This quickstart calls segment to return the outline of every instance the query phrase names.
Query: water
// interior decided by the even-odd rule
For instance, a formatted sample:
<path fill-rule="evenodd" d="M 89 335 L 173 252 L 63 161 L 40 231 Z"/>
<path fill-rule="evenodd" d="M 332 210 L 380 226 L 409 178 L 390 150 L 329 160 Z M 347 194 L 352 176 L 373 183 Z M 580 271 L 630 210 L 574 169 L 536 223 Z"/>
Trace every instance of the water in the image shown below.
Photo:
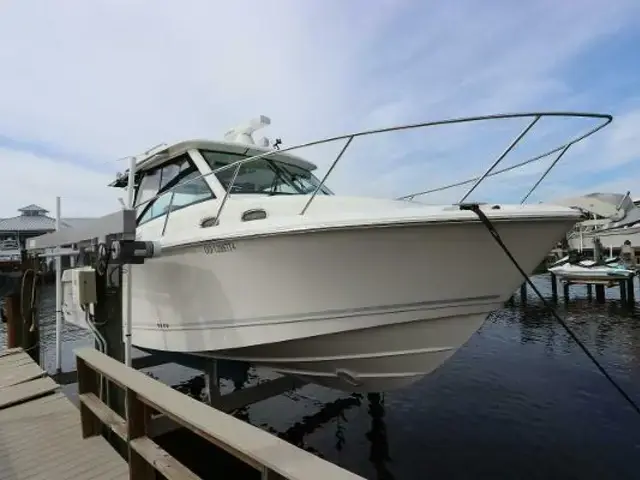
<path fill-rule="evenodd" d="M 349 395 L 310 385 L 292 394 L 272 398 L 242 410 L 237 416 L 370 479 L 465 479 L 469 478 L 567 479 L 638 478 L 640 474 L 640 420 L 530 292 L 527 308 L 518 305 L 496 312 L 457 354 L 439 369 L 411 388 L 382 395 Z M 640 315 L 620 307 L 617 289 L 607 291 L 608 302 L 601 306 L 586 300 L 586 288 L 573 287 L 570 306 L 559 304 L 558 309 L 569 325 L 625 389 L 640 402 Z M 42 338 L 44 363 L 51 370 L 54 366 L 53 290 L 43 292 Z M 174 365 L 150 369 L 165 382 L 193 388 L 199 381 L 187 381 L 197 373 Z M 88 343 L 88 336 L 81 330 L 65 328 L 65 369 L 73 367 L 72 348 Z M 548 295 L 549 277 L 540 277 L 535 281 Z M 251 377 L 263 376 L 265 371 L 251 369 Z M 227 391 L 232 388 L 229 382 L 222 382 Z"/>

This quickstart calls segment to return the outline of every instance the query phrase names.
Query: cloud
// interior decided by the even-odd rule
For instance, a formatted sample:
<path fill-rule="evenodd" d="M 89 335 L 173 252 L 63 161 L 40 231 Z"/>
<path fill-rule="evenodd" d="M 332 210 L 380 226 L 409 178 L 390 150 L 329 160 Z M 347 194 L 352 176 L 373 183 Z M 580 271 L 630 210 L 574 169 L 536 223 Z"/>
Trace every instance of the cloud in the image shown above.
<path fill-rule="evenodd" d="M 266 135 L 281 137 L 287 145 L 350 131 L 459 116 L 522 110 L 592 109 L 619 112 L 621 120 L 589 142 L 590 149 L 575 150 L 561 165 L 583 162 L 586 172 L 579 182 L 585 189 L 602 168 L 602 158 L 621 167 L 638 158 L 640 104 L 617 92 L 637 84 L 640 74 L 633 64 L 633 49 L 614 51 L 586 75 L 576 75 L 588 67 L 599 49 L 612 48 L 634 35 L 634 20 L 640 12 L 640 4 L 632 0 L 610 2 L 541 0 L 533 2 L 488 1 L 432 2 L 376 0 L 374 9 L 370 0 L 303 2 L 293 0 L 214 2 L 192 0 L 178 4 L 167 0 L 65 1 L 65 8 L 44 0 L 30 2 L 4 1 L 0 18 L 0 61 L 4 67 L 0 83 L 0 138 L 2 171 L 0 185 L 3 196 L 0 216 L 10 216 L 21 203 L 53 204 L 55 194 L 62 194 L 64 209 L 77 215 L 101 214 L 113 204 L 115 193 L 103 186 L 121 166 L 112 160 L 142 151 L 155 144 L 197 137 L 220 138 L 227 128 L 260 114 L 270 115 L 273 123 Z M 377 195 L 398 195 L 479 174 L 523 125 L 515 123 L 497 128 L 488 142 L 482 126 L 474 134 L 463 128 L 434 129 L 433 133 L 412 132 L 356 141 L 329 182 L 338 192 Z M 515 199 L 518 185 L 526 192 L 532 174 L 495 181 L 478 195 L 498 193 L 506 199 Z M 334 145 L 308 154 L 325 169 L 340 146 Z M 571 182 L 572 170 L 563 166 L 544 183 Z M 616 76 L 606 65 L 617 55 L 629 59 Z"/>
<path fill-rule="evenodd" d="M 104 215 L 120 208 L 118 197 L 126 197 L 123 192 L 112 188 L 105 188 L 106 184 L 112 180 L 111 176 L 83 166 L 29 153 L 0 148 L 0 171 L 3 172 L 0 182 L 2 189 L 2 209 L 5 217 L 14 216 L 18 208 L 33 203 L 37 204 L 49 210 L 52 217 L 55 211 L 55 197 L 60 195 L 63 199 L 61 208 L 63 217 L 81 217 L 87 215 Z"/>

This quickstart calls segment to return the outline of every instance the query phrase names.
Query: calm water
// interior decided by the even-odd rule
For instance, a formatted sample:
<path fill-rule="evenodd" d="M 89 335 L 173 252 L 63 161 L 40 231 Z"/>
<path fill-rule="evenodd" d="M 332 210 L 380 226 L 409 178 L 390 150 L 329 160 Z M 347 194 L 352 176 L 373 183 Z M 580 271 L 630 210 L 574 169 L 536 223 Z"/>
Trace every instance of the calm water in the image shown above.
<path fill-rule="evenodd" d="M 242 418 L 370 479 L 465 479 L 469 478 L 566 479 L 640 478 L 640 420 L 609 385 L 530 292 L 527 308 L 518 305 L 496 312 L 459 352 L 437 371 L 409 389 L 380 395 L 348 395 L 313 386 L 254 405 L 238 413 Z M 617 300 L 617 289 L 607 290 L 607 304 L 597 305 L 586 300 L 586 288 L 574 287 L 570 306 L 559 304 L 558 311 L 619 382 L 640 402 L 640 314 L 623 309 Z M 42 296 L 44 363 L 51 370 L 54 366 L 53 291 L 49 288 Z M 165 382 L 193 388 L 203 382 L 190 380 L 197 372 L 172 365 L 150 369 Z M 65 328 L 65 369 L 73 367 L 71 349 L 89 341 L 83 331 Z M 535 279 L 542 291 L 549 292 L 548 276 Z M 253 368 L 249 373 L 253 381 L 266 373 Z M 222 382 L 225 389 L 232 389 L 230 382 Z M 3 333 L 0 326 L 0 341 L 4 344 Z"/>

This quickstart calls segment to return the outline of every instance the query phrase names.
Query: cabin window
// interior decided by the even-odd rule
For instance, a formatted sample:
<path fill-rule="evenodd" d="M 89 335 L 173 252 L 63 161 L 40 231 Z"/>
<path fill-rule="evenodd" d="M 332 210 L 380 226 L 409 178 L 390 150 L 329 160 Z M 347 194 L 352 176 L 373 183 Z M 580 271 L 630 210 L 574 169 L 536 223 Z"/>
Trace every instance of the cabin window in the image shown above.
<path fill-rule="evenodd" d="M 139 184 L 136 201 L 138 218 L 138 225 L 167 214 L 170 204 L 172 211 L 210 199 L 215 197 L 197 168 L 191 161 L 186 153 L 167 164 L 143 173 Z M 173 201 L 170 200 L 173 193 Z M 154 200 L 148 200 L 157 196 Z M 149 202 L 141 205 L 145 201 Z"/>
<path fill-rule="evenodd" d="M 282 194 L 309 194 L 314 192 L 320 182 L 310 171 L 295 165 L 271 157 L 259 158 L 241 165 L 234 183 L 231 189 L 231 193 L 254 194 L 267 194 L 271 195 Z M 211 151 L 200 151 L 212 170 L 218 169 L 229 164 L 249 157 L 245 155 Z M 215 174 L 225 190 L 229 190 L 230 185 L 234 175 L 235 167 L 230 167 Z M 332 193 L 327 187 L 323 186 L 319 193 L 328 195 Z"/>
<path fill-rule="evenodd" d="M 152 171 L 146 172 L 139 182 L 137 192 L 136 205 L 140 205 L 142 203 L 147 202 L 157 194 L 160 188 L 161 170 L 157 169 Z M 144 209 L 144 204 L 139 207 Z"/>

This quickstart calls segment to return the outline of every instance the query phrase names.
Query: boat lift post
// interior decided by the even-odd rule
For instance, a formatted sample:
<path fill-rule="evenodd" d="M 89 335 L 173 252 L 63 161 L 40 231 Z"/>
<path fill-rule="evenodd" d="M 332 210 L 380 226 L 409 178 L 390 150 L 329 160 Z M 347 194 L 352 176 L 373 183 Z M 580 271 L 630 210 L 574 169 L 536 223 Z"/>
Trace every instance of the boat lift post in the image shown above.
<path fill-rule="evenodd" d="M 62 260 L 60 252 L 60 246 L 56 246 L 55 267 L 55 286 L 56 290 L 55 305 L 55 317 L 56 333 L 55 344 L 56 366 L 56 372 L 59 373 L 62 371 L 62 290 L 61 282 L 62 270 Z M 56 232 L 60 232 L 61 226 L 61 196 L 56 196 L 56 215 L 55 224 Z"/>
<path fill-rule="evenodd" d="M 132 274 L 132 265 L 127 265 L 122 274 L 122 281 L 125 288 L 122 300 L 122 316 L 126 326 L 125 335 L 125 366 L 132 367 L 132 283 L 133 279 Z M 133 155 L 130 160 L 128 176 L 127 193 L 127 208 L 135 213 L 134 203 L 135 201 L 135 179 L 137 158 Z"/>

